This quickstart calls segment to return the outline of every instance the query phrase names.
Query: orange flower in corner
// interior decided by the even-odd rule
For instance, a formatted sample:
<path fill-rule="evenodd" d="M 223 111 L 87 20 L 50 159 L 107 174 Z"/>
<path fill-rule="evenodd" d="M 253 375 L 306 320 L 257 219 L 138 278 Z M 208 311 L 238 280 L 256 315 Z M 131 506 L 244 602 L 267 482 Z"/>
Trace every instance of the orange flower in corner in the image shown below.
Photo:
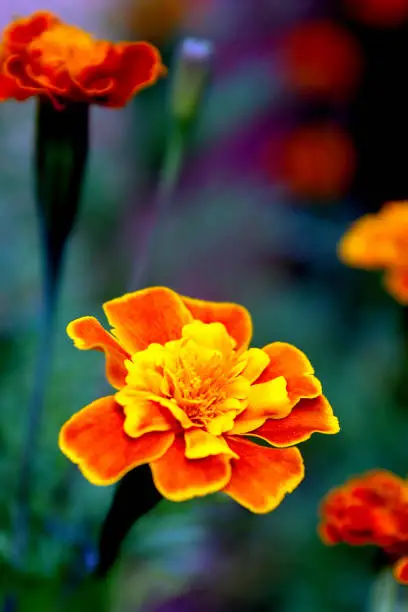
<path fill-rule="evenodd" d="M 113 43 L 96 39 L 81 29 L 67 24 L 51 13 L 43 11 L 13 22 L 5 29 L 0 45 L 0 102 L 11 98 L 21 101 L 33 96 L 48 96 L 57 107 L 64 101 L 84 102 L 111 107 L 122 107 L 140 90 L 156 82 L 165 72 L 159 53 L 155 47 L 146 42 L 124 43 Z"/>
<path fill-rule="evenodd" d="M 248 347 L 252 332 L 251 315 L 242 307 L 236 304 L 207 302 L 180 296 L 168 288 L 156 287 L 139 291 L 105 303 L 104 310 L 112 329 L 109 334 L 93 317 L 80 318 L 68 325 L 68 333 L 79 349 L 97 349 L 105 352 L 107 378 L 116 390 L 114 394 L 97 400 L 72 417 L 61 429 L 59 441 L 61 449 L 93 484 L 104 485 L 114 483 L 130 470 L 142 464 L 150 464 L 154 482 L 160 493 L 169 500 L 181 501 L 222 490 L 252 512 L 264 513 L 274 509 L 286 494 L 298 486 L 304 475 L 303 461 L 298 448 L 286 448 L 308 439 L 313 432 L 333 434 L 340 430 L 337 421 L 308 360 L 303 353 L 291 345 L 277 342 L 260 349 Z M 253 438 L 262 440 L 275 448 L 256 444 Z"/>
<path fill-rule="evenodd" d="M 338 250 L 340 259 L 347 265 L 360 268 L 385 270 L 385 285 L 390 294 L 398 301 L 404 305 L 408 303 L 408 201 L 394 202 L 385 204 L 381 211 L 376 214 L 368 214 L 357 220 L 345 234 L 339 244 Z"/>
<path fill-rule="evenodd" d="M 319 527 L 319 533 L 324 543 L 332 545 L 343 542 L 352 545 L 375 545 L 382 549 L 394 567 L 394 575 L 399 582 L 408 584 L 408 482 L 390 472 L 383 470 L 374 470 L 350 480 L 343 485 L 330 491 L 323 501 L 320 508 L 321 521 Z"/>

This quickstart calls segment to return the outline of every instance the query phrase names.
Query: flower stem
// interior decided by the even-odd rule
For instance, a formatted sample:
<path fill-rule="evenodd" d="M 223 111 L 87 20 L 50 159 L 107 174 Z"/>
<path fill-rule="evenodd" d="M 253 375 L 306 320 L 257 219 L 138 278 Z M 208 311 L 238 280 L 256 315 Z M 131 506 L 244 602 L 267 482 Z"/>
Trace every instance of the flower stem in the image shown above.
<path fill-rule="evenodd" d="M 51 267 L 45 256 L 45 276 L 43 285 L 42 306 L 39 335 L 34 373 L 34 382 L 28 410 L 23 443 L 23 447 L 17 480 L 17 500 L 14 521 L 14 538 L 13 561 L 17 567 L 21 567 L 27 551 L 29 536 L 29 507 L 33 477 L 34 460 L 40 427 L 52 357 L 53 331 L 59 282 L 59 275 L 61 261 Z"/>
<path fill-rule="evenodd" d="M 167 147 L 154 200 L 154 211 L 149 225 L 146 230 L 135 268 L 131 277 L 130 289 L 133 291 L 143 286 L 147 282 L 148 269 L 155 240 L 158 230 L 164 218 L 170 207 L 180 175 L 184 156 L 185 142 L 185 137 L 182 129 L 175 125 Z"/>
<path fill-rule="evenodd" d="M 72 230 L 78 210 L 88 151 L 89 109 L 88 104 L 68 103 L 60 110 L 55 109 L 49 100 L 40 98 L 37 105 L 36 137 L 35 146 L 35 198 L 41 236 L 41 249 L 43 261 L 43 279 L 42 310 L 33 386 L 24 433 L 22 453 L 17 477 L 16 508 L 14 520 L 14 538 L 12 555 L 15 565 L 21 566 L 25 557 L 29 541 L 29 509 L 37 445 L 51 364 L 53 329 L 64 253 L 67 240 Z"/>
<path fill-rule="evenodd" d="M 381 571 L 378 575 L 371 589 L 368 611 L 371 612 L 397 612 L 398 584 L 394 577 L 391 569 L 388 568 Z"/>

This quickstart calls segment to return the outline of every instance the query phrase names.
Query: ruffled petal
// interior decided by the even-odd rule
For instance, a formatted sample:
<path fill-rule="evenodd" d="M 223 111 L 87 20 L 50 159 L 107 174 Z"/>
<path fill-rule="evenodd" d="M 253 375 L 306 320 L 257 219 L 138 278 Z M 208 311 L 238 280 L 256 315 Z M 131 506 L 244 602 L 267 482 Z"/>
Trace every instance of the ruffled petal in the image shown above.
<path fill-rule="evenodd" d="M 256 383 L 266 382 L 279 376 L 283 376 L 288 380 L 292 377 L 297 377 L 303 375 L 313 374 L 314 372 L 312 365 L 304 353 L 292 345 L 284 342 L 275 342 L 266 346 L 262 349 L 269 358 L 269 363 L 262 373 Z"/>
<path fill-rule="evenodd" d="M 123 409 L 125 415 L 125 419 L 123 427 L 126 434 L 132 438 L 138 438 L 147 433 L 163 431 L 174 431 L 179 428 L 177 422 L 172 416 L 167 409 L 163 408 L 160 404 L 152 400 L 143 397 L 136 399 L 131 403 L 126 402 Z M 119 392 L 115 397 L 117 402 L 121 405 L 121 393 Z"/>
<path fill-rule="evenodd" d="M 258 379 L 269 363 L 269 358 L 267 354 L 263 350 L 256 348 L 251 348 L 244 354 L 247 359 L 247 363 L 245 367 L 242 372 L 242 376 L 244 376 L 251 384 Z"/>
<path fill-rule="evenodd" d="M 125 360 L 129 359 L 129 355 L 122 347 L 113 336 L 106 331 L 96 318 L 92 317 L 84 317 L 75 320 L 70 323 L 67 328 L 67 334 L 73 340 L 76 347 L 81 350 L 96 349 L 104 352 L 106 357 L 106 375 L 109 382 L 117 389 L 122 388 L 126 383 L 127 369 L 125 365 Z"/>
<path fill-rule="evenodd" d="M 165 75 L 167 72 L 161 61 L 160 54 L 156 48 L 147 42 L 138 42 L 134 43 L 121 43 L 115 46 L 120 53 L 116 71 L 112 75 L 115 82 L 115 86 L 108 96 L 107 101 L 107 105 L 113 107 L 122 107 L 139 91 L 155 83 L 160 77 Z"/>
<path fill-rule="evenodd" d="M 114 334 L 129 353 L 133 353 L 145 349 L 152 343 L 164 344 L 169 341 L 181 338 L 183 326 L 192 321 L 192 316 L 182 302 L 176 292 L 164 287 L 154 287 L 127 294 L 121 297 L 105 303 L 103 307 L 109 322 L 113 327 Z"/>
<path fill-rule="evenodd" d="M 76 414 L 62 426 L 59 437 L 59 446 L 63 453 L 73 462 L 78 465 L 84 476 L 92 483 L 96 485 L 107 485 L 118 481 L 125 473 L 138 466 L 155 460 L 162 456 L 171 445 L 174 439 L 174 434 L 169 432 L 153 433 L 147 433 L 136 440 L 129 437 L 123 430 L 124 419 L 123 410 L 116 402 L 113 396 L 108 396 L 95 401 Z"/>
<path fill-rule="evenodd" d="M 266 382 L 280 376 L 284 376 L 287 381 L 287 391 L 293 406 L 293 404 L 303 397 L 316 397 L 321 394 L 321 383 L 313 376 L 314 370 L 310 362 L 304 353 L 292 345 L 280 342 L 275 342 L 264 347 L 263 350 L 269 357 L 269 363 L 260 376 L 256 383 Z"/>
<path fill-rule="evenodd" d="M 232 303 L 224 303 L 212 302 L 180 296 L 182 300 L 191 313 L 194 319 L 197 319 L 205 323 L 219 322 L 224 325 L 228 333 L 237 343 L 237 349 L 239 350 L 248 348 L 252 335 L 252 322 L 250 314 L 243 306 Z"/>
<path fill-rule="evenodd" d="M 384 284 L 386 289 L 390 294 L 393 298 L 403 305 L 408 305 L 408 268 L 394 268 L 387 270 L 384 279 Z"/>
<path fill-rule="evenodd" d="M 49 11 L 38 11 L 25 18 L 18 18 L 3 30 L 3 43 L 6 47 L 8 52 L 16 52 L 25 49 L 28 44 L 47 30 L 61 22 L 59 18 Z"/>
<path fill-rule="evenodd" d="M 207 324 L 205 324 L 197 319 L 184 327 L 182 335 L 187 340 L 191 340 L 201 347 L 218 351 L 222 354 L 230 353 L 233 348 L 234 348 L 235 342 L 229 335 L 224 325 L 218 322 Z"/>
<path fill-rule="evenodd" d="M 336 434 L 340 430 L 338 420 L 333 413 L 332 407 L 324 396 L 312 399 L 303 399 L 296 405 L 288 416 L 282 419 L 268 419 L 264 424 L 254 431 L 249 435 L 262 438 L 274 446 L 281 447 L 287 447 L 309 439 L 313 433 Z"/>
<path fill-rule="evenodd" d="M 290 413 L 293 405 L 287 393 L 287 383 L 283 375 L 272 380 L 251 386 L 248 401 L 248 407 L 237 416 L 230 434 L 242 434 L 251 432 L 265 423 L 266 419 L 282 419 Z"/>
<path fill-rule="evenodd" d="M 292 492 L 300 483 L 304 476 L 304 469 L 302 457 L 297 448 L 279 450 L 259 446 L 247 440 L 228 436 L 228 445 L 240 456 L 239 460 L 232 460 L 232 474 L 231 479 L 224 491 L 240 504 L 255 513 L 266 513 L 276 508 L 281 502 L 287 493 Z"/>
<path fill-rule="evenodd" d="M 210 456 L 202 459 L 188 459 L 185 455 L 185 442 L 179 435 L 164 456 L 150 464 L 154 482 L 161 495 L 171 501 L 184 501 L 197 496 L 203 496 L 223 489 L 230 479 L 231 475 L 230 459 L 225 455 Z"/>
<path fill-rule="evenodd" d="M 188 459 L 201 459 L 210 456 L 224 454 L 232 457 L 239 458 L 237 454 L 230 449 L 225 439 L 221 436 L 215 436 L 201 429 L 195 428 L 185 431 L 185 439 L 186 447 L 185 454 Z"/>
<path fill-rule="evenodd" d="M 283 375 L 267 382 L 253 385 L 250 387 L 247 412 L 259 417 L 282 418 L 291 412 L 291 403 L 288 396 L 287 389 L 287 383 Z M 246 415 L 244 411 L 243 417 Z"/>
<path fill-rule="evenodd" d="M 403 557 L 394 565 L 393 572 L 395 577 L 397 581 L 403 584 L 408 584 L 408 557 Z"/>

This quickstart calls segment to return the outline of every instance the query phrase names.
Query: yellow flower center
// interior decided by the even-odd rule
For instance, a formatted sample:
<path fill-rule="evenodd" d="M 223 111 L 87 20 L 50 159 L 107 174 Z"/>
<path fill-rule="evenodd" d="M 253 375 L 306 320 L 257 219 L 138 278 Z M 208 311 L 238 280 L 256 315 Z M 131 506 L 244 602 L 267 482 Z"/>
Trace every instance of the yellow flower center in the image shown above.
<path fill-rule="evenodd" d="M 33 53 L 40 62 L 42 66 L 56 70 L 66 70 L 73 76 L 79 74 L 85 67 L 102 63 L 107 54 L 108 43 L 95 40 L 91 35 L 76 27 L 64 24 L 59 24 L 48 30 L 33 40 L 29 47 L 29 52 Z"/>
<path fill-rule="evenodd" d="M 181 339 L 169 342 L 164 345 L 152 344 L 145 350 L 135 354 L 127 364 L 128 371 L 127 384 L 117 395 L 117 401 L 124 406 L 126 415 L 130 420 L 137 415 L 138 406 L 147 400 L 154 401 L 168 409 L 184 428 L 195 426 L 202 427 L 216 435 L 232 429 L 235 417 L 247 407 L 250 388 L 249 380 L 242 375 L 248 363 L 248 352 L 240 353 L 235 350 L 235 343 L 221 323 L 206 324 L 196 321 L 183 327 Z"/>

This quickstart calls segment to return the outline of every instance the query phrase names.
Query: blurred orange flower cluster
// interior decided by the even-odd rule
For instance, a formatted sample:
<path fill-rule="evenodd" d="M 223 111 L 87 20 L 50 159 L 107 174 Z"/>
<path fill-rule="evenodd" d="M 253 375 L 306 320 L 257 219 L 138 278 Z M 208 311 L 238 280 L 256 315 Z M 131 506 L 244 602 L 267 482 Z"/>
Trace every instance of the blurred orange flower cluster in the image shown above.
<path fill-rule="evenodd" d="M 212 4 L 212 0 L 130 0 L 125 7 L 124 12 L 127 21 L 126 26 L 129 32 L 133 32 L 136 36 L 157 44 L 163 44 L 172 37 L 178 34 L 181 29 L 188 23 L 194 26 L 200 23 L 208 9 L 209 5 Z"/>
<path fill-rule="evenodd" d="M 395 27 L 399 26 L 408 20 L 408 4 L 407 0 L 344 0 L 349 13 L 362 22 L 370 26 L 389 27 Z"/>
<path fill-rule="evenodd" d="M 301 94 L 326 99 L 333 101 L 346 100 L 353 94 L 361 75 L 362 63 L 360 48 L 351 34 L 344 28 L 329 20 L 322 19 L 312 21 L 299 25 L 290 32 L 283 44 L 283 52 L 285 63 L 285 73 L 292 88 Z"/>
<path fill-rule="evenodd" d="M 368 269 L 386 270 L 385 285 L 390 294 L 398 301 L 404 304 L 408 304 L 408 201 L 387 203 L 378 214 L 368 214 L 357 220 L 345 234 L 339 244 L 338 250 L 340 259 L 349 266 Z"/>
<path fill-rule="evenodd" d="M 152 84 L 165 73 L 159 53 L 153 45 L 143 42 L 114 44 L 106 41 L 96 39 L 79 28 L 64 23 L 51 12 L 37 12 L 26 18 L 17 19 L 5 29 L 0 45 L 0 102 L 11 98 L 21 101 L 33 96 L 48 96 L 57 107 L 64 101 L 84 102 L 112 107 L 122 107 L 140 90 Z"/>
<path fill-rule="evenodd" d="M 79 349 L 95 349 L 104 351 L 106 356 L 106 374 L 116 393 L 97 400 L 72 417 L 63 427 L 60 434 L 60 448 L 94 484 L 105 485 L 115 482 L 132 469 L 142 464 L 150 464 L 155 485 L 162 495 L 171 501 L 181 501 L 222 490 L 251 511 L 261 513 L 273 510 L 304 478 L 302 455 L 294 445 L 306 440 L 315 432 L 334 434 L 340 429 L 307 357 L 290 344 L 275 342 L 261 349 L 248 347 L 253 330 L 250 315 L 243 307 L 235 304 L 206 302 L 181 296 L 167 288 L 155 287 L 129 294 L 104 304 L 105 313 L 113 329 L 108 333 L 95 318 L 87 317 L 73 321 L 67 329 Z M 262 446 L 255 443 L 254 438 L 264 441 Z"/>
<path fill-rule="evenodd" d="M 326 122 L 301 126 L 284 140 L 282 148 L 280 174 L 294 195 L 302 197 L 306 196 L 318 200 L 331 200 L 344 194 L 350 185 L 354 175 L 356 162 L 355 150 L 352 142 L 347 133 L 334 123 Z"/>
<path fill-rule="evenodd" d="M 331 545 L 343 542 L 352 545 L 375 545 L 382 549 L 389 558 L 390 564 L 394 564 L 394 575 L 398 581 L 408 584 L 408 482 L 385 470 L 374 470 L 350 480 L 343 485 L 332 490 L 323 501 L 320 508 L 321 520 L 319 527 L 320 536 L 325 543 Z"/>
<path fill-rule="evenodd" d="M 300 97 L 303 104 L 317 104 L 318 112 L 322 103 L 336 106 L 349 103 L 357 88 L 361 77 L 363 60 L 359 45 L 348 30 L 329 19 L 314 19 L 298 25 L 283 38 L 282 51 L 284 78 L 292 91 Z M 333 119 L 317 119 L 311 124 L 301 125 L 290 132 L 284 140 L 280 155 L 279 176 L 286 184 L 293 195 L 298 198 L 307 198 L 316 201 L 332 201 L 344 195 L 350 186 L 356 170 L 356 153 L 354 145 L 348 133 Z"/>

